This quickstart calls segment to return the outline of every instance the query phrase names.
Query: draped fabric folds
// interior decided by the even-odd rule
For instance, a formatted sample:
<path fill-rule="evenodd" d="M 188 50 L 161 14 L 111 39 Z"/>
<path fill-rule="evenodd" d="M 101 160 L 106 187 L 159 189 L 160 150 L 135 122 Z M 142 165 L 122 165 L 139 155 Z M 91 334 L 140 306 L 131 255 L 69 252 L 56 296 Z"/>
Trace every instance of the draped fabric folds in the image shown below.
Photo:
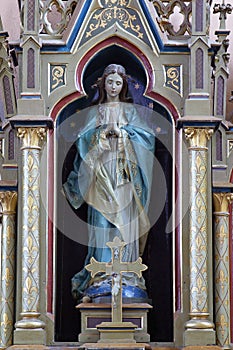
<path fill-rule="evenodd" d="M 110 249 L 106 246 L 106 242 L 111 241 L 117 235 L 127 243 L 124 249 L 123 256 L 123 261 L 134 261 L 143 253 L 150 224 L 147 214 L 150 198 L 155 137 L 153 132 L 143 120 L 143 116 L 139 116 L 135 105 L 126 103 L 107 103 L 91 107 L 89 111 L 89 117 L 86 125 L 79 134 L 76 141 L 77 153 L 74 161 L 73 168 L 63 186 L 67 198 L 72 206 L 77 210 L 85 201 L 88 205 L 88 232 L 89 236 L 88 251 L 84 266 L 89 263 L 92 256 L 98 261 L 107 262 L 111 260 Z M 84 268 L 72 278 L 72 293 L 78 299 L 84 295 L 87 287 L 91 284 L 89 272 Z"/>

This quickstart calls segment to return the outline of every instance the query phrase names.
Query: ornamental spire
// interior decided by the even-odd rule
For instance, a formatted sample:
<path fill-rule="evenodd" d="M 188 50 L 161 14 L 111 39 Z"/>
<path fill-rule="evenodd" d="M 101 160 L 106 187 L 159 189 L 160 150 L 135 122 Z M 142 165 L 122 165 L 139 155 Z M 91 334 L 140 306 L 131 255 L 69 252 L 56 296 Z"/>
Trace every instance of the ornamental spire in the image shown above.
<path fill-rule="evenodd" d="M 216 4 L 214 5 L 213 12 L 214 14 L 219 13 L 220 26 L 219 29 L 225 30 L 226 28 L 226 24 L 227 14 L 231 14 L 232 12 L 232 5 L 230 4 L 225 4 L 225 0 L 222 0 L 222 4 Z"/>

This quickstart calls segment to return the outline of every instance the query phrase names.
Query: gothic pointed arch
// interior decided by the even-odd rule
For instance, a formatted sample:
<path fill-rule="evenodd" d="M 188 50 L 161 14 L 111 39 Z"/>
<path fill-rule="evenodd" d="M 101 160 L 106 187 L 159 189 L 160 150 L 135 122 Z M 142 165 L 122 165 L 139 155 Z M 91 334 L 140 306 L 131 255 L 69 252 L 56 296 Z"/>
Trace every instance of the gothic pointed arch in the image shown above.
<path fill-rule="evenodd" d="M 153 306 L 148 323 L 152 341 L 173 341 L 173 247 L 174 238 L 172 232 L 167 232 L 167 223 L 172 216 L 173 188 L 174 184 L 173 167 L 174 127 L 178 114 L 172 103 L 162 96 L 153 91 L 154 75 L 151 63 L 148 59 L 139 49 L 128 43 L 122 41 L 118 38 L 113 38 L 98 44 L 85 55 L 77 64 L 76 77 L 77 91 L 61 99 L 54 107 L 51 115 L 56 125 L 56 133 L 55 182 L 57 186 L 55 195 L 57 204 L 57 241 L 56 276 L 63 276 L 56 279 L 56 313 L 55 327 L 56 341 L 76 341 L 75 337 L 80 331 L 80 317 L 75 307 L 75 303 L 72 299 L 70 291 L 70 281 L 73 275 L 83 267 L 86 251 L 87 238 L 86 209 L 85 205 L 71 214 L 72 220 L 70 218 L 70 207 L 60 190 L 63 182 L 71 170 L 75 154 L 73 131 L 83 123 L 79 124 L 80 120 L 85 119 L 85 113 L 94 96 L 94 91 L 91 87 L 102 73 L 105 66 L 113 62 L 124 65 L 129 76 L 129 91 L 134 97 L 136 104 L 144 106 L 154 117 L 152 127 L 156 135 L 156 151 L 155 156 L 156 162 L 153 179 L 150 214 L 152 225 L 143 259 L 149 267 L 148 271 L 145 275 L 148 291 Z M 162 177 L 162 186 L 160 181 Z"/>

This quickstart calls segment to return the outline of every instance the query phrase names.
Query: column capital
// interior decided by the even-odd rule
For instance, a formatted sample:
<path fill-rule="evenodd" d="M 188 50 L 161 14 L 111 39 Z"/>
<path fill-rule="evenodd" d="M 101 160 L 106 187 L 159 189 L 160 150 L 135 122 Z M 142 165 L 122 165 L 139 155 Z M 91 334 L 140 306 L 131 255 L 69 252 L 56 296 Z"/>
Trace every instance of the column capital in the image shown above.
<path fill-rule="evenodd" d="M 41 148 L 46 137 L 47 128 L 45 127 L 40 127 L 42 126 L 38 127 L 18 127 L 17 131 L 18 129 L 17 135 L 22 141 L 22 148 L 20 149 L 29 148 L 34 148 L 41 149 Z"/>
<path fill-rule="evenodd" d="M 213 201 L 215 212 L 225 213 L 229 214 L 229 204 L 231 204 L 233 200 L 233 193 L 223 192 L 216 192 L 218 193 L 213 193 Z"/>
<path fill-rule="evenodd" d="M 17 192 L 15 191 L 0 191 L 0 202 L 2 206 L 3 214 L 15 214 L 16 210 L 17 198 Z"/>
<path fill-rule="evenodd" d="M 190 147 L 199 148 L 206 148 L 208 140 L 210 139 L 214 132 L 214 128 L 187 127 L 183 129 L 185 130 L 184 131 L 186 139 L 189 141 L 190 145 Z"/>

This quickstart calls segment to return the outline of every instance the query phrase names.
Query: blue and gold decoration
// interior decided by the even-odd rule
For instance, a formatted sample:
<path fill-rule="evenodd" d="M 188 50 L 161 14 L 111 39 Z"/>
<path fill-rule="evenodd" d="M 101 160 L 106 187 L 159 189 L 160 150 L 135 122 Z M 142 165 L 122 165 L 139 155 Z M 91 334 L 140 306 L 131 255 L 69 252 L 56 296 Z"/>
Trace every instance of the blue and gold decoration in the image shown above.
<path fill-rule="evenodd" d="M 182 96 L 182 66 L 179 65 L 175 66 L 168 65 L 164 65 L 165 81 L 165 87 L 169 88 L 177 92 L 178 94 Z"/>
<path fill-rule="evenodd" d="M 50 64 L 50 93 L 57 89 L 58 88 L 65 85 L 66 66 L 65 64 L 59 65 Z"/>
<path fill-rule="evenodd" d="M 112 25 L 117 24 L 125 30 L 126 30 L 128 34 L 132 34 L 145 43 L 151 45 L 148 37 L 140 18 L 139 14 L 135 8 L 134 9 L 131 3 L 131 0 L 100 0 L 96 6 L 96 8 L 91 15 L 86 28 L 85 33 L 81 41 L 80 46 L 81 46 L 91 38 L 103 32 L 103 28 L 105 30 L 111 27 Z"/>

